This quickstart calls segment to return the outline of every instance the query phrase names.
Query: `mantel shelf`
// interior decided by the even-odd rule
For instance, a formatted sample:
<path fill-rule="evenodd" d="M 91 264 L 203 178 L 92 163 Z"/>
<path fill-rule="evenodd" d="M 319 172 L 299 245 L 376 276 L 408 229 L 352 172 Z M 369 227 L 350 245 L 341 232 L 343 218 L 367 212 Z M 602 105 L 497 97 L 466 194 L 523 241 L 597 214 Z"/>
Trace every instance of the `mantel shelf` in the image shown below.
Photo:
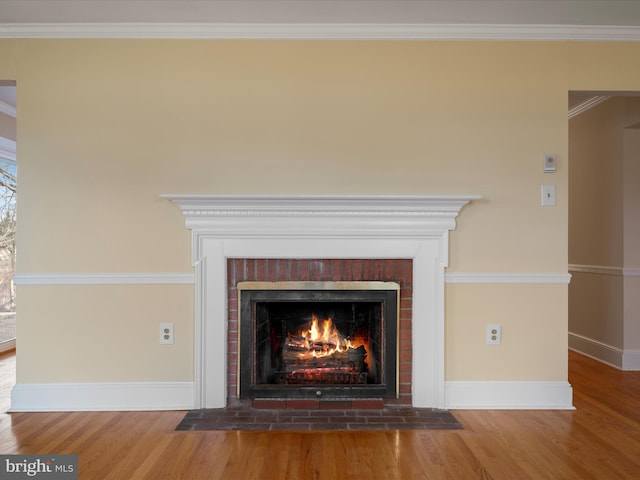
<path fill-rule="evenodd" d="M 320 238 L 327 237 L 357 237 L 380 238 L 393 236 L 400 237 L 423 237 L 443 234 L 456 228 L 455 220 L 462 208 L 471 201 L 479 199 L 478 195 L 454 196 L 343 196 L 259 195 L 251 196 L 229 195 L 162 195 L 180 207 L 185 219 L 185 226 L 197 235 L 203 233 L 220 237 L 306 237 Z"/>

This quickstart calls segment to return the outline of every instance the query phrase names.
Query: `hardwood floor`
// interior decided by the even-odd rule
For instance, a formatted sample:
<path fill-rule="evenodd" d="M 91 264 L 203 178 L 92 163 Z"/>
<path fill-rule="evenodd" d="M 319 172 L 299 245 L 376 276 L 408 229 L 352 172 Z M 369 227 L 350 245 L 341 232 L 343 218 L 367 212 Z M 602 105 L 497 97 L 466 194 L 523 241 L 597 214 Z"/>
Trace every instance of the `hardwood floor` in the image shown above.
<path fill-rule="evenodd" d="M 208 479 L 403 479 L 595 479 L 640 479 L 640 372 L 622 372 L 570 352 L 570 381 L 574 389 L 575 411 L 454 411 L 465 430 L 361 432 L 183 432 L 174 430 L 185 412 L 0 413 L 0 453 L 78 453 L 80 479 Z M 0 403 L 6 410 L 8 386 L 12 381 L 13 355 L 0 356 Z"/>

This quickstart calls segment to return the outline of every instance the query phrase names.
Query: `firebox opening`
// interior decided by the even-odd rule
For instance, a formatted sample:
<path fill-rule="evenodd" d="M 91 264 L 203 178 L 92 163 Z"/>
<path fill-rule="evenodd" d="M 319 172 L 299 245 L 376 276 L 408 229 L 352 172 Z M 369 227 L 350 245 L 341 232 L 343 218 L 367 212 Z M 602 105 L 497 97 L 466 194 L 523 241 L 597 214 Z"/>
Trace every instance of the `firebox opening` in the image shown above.
<path fill-rule="evenodd" d="M 260 302 L 255 304 L 257 333 L 256 384 L 304 385 L 323 384 L 355 385 L 368 384 L 381 384 L 382 342 L 382 304 L 378 302 Z"/>
<path fill-rule="evenodd" d="M 363 398 L 378 397 L 395 398 L 397 394 L 397 347 L 398 285 L 390 282 L 356 282 L 362 289 L 332 289 L 338 282 L 322 282 L 313 289 L 257 289 L 263 282 L 245 282 L 239 287 L 240 325 L 239 398 Z M 367 288 L 374 284 L 374 290 Z"/>

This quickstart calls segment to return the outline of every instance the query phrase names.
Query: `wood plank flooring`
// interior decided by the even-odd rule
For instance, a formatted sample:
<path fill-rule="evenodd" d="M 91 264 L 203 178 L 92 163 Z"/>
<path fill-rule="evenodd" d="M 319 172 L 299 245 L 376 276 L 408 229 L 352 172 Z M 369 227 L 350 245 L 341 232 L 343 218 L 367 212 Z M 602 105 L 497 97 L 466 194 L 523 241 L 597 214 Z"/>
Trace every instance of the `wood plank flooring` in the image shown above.
<path fill-rule="evenodd" d="M 403 479 L 562 479 L 589 480 L 640 479 L 640 372 L 621 372 L 570 351 L 570 381 L 574 389 L 575 411 L 453 411 L 465 430 L 358 432 L 272 432 L 174 431 L 186 412 L 114 412 L 26 413 L 0 414 L 0 453 L 78 453 L 80 479 L 173 479 L 319 479 Z M 0 358 L 0 395 L 7 395 L 14 356 L 5 355 Z M 0 402 L 6 412 L 7 400 L 3 397 Z"/>

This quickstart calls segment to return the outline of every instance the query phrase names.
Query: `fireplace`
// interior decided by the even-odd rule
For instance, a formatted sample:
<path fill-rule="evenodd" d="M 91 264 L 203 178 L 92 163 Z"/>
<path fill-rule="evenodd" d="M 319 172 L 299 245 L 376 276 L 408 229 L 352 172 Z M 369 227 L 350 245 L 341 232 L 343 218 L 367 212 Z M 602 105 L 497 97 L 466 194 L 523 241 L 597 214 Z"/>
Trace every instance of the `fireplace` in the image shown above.
<path fill-rule="evenodd" d="M 367 263 L 366 259 L 402 259 L 411 263 L 411 320 L 406 328 L 412 355 L 399 351 L 401 398 L 403 380 L 410 384 L 410 403 L 415 407 L 445 408 L 444 377 L 444 280 L 448 257 L 449 231 L 455 230 L 458 213 L 468 202 L 481 198 L 474 195 L 458 196 L 238 195 L 162 195 L 179 206 L 185 218 L 185 227 L 192 231 L 192 258 L 195 269 L 194 373 L 195 385 L 194 408 L 218 408 L 228 406 L 237 394 L 237 345 L 233 345 L 234 321 L 234 281 L 256 280 L 251 278 L 235 279 L 228 269 L 230 263 L 246 262 L 250 259 L 281 259 L 292 258 L 313 263 L 313 259 L 332 259 Z M 275 262 L 276 282 L 283 270 Z M 402 364 L 410 364 L 408 372 L 402 370 Z"/>
<path fill-rule="evenodd" d="M 398 333 L 400 284 L 391 282 L 364 281 L 354 282 L 242 282 L 237 285 L 240 311 L 238 378 L 240 399 L 268 398 L 396 398 L 398 390 Z"/>

